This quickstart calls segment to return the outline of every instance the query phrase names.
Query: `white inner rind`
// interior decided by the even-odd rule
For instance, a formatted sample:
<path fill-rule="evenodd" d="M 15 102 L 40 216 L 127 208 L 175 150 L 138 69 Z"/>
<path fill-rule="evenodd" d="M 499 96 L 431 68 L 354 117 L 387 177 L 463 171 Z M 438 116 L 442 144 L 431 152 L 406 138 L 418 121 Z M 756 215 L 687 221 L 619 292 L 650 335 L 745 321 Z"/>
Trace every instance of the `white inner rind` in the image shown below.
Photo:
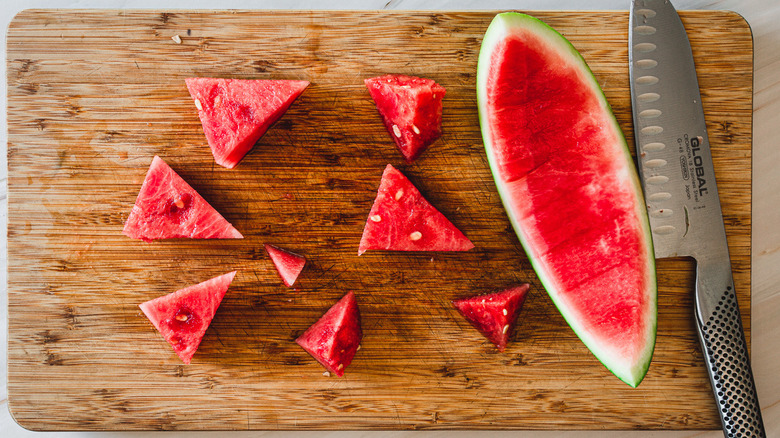
<path fill-rule="evenodd" d="M 657 305 L 657 289 L 655 273 L 655 261 L 649 224 L 638 177 L 625 138 L 603 93 L 584 60 L 579 53 L 564 37 L 538 19 L 519 13 L 502 13 L 495 17 L 485 34 L 479 56 L 477 76 L 477 97 L 482 135 L 493 176 L 506 211 L 520 241 L 526 251 L 537 274 L 552 300 L 574 332 L 598 359 L 620 379 L 635 388 L 643 379 L 649 367 L 655 345 Z M 536 257 L 516 212 L 519 207 L 512 204 L 506 185 L 501 177 L 497 160 L 493 152 L 492 136 L 487 106 L 488 98 L 487 94 L 492 54 L 496 46 L 514 31 L 524 29 L 529 30 L 542 37 L 552 50 L 556 50 L 565 57 L 583 73 L 584 82 L 590 85 L 592 92 L 597 96 L 605 115 L 604 120 L 610 120 L 618 143 L 612 147 L 615 153 L 620 154 L 635 196 L 634 207 L 644 235 L 647 265 L 647 288 L 644 292 L 647 304 L 645 317 L 646 325 L 645 345 L 637 360 L 630 362 L 615 354 L 613 349 L 588 331 L 563 300 L 546 266 Z"/>

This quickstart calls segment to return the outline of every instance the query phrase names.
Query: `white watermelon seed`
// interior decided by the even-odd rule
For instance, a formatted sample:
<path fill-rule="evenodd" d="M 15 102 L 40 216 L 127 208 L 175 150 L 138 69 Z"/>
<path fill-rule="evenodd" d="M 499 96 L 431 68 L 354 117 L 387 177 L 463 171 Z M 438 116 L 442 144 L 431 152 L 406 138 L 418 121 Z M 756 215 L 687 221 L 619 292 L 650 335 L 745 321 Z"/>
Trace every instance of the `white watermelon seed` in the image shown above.
<path fill-rule="evenodd" d="M 395 196 L 395 200 L 397 201 L 400 200 L 404 193 L 402 189 L 400 189 L 396 192 Z"/>
<path fill-rule="evenodd" d="M 401 132 L 399 127 L 395 124 L 393 124 L 392 128 L 395 135 L 395 136 L 400 138 L 401 136 Z"/>
<path fill-rule="evenodd" d="M 418 231 L 414 231 L 409 235 L 410 240 L 415 241 L 420 240 L 422 237 L 422 233 Z"/>
<path fill-rule="evenodd" d="M 322 375 L 326 377 L 330 377 L 330 373 L 328 371 L 324 371 Z"/>
<path fill-rule="evenodd" d="M 507 309 L 503 308 L 505 309 L 502 309 L 502 312 L 505 317 L 508 314 Z"/>
<path fill-rule="evenodd" d="M 337 368 L 339 370 L 343 369 L 344 367 L 344 365 L 343 364 L 339 364 Z"/>
<path fill-rule="evenodd" d="M 181 197 L 177 197 L 174 203 L 179 209 L 184 208 L 185 205 L 183 199 L 182 201 Z"/>
<path fill-rule="evenodd" d="M 369 218 L 374 222 L 380 222 L 382 219 L 383 218 L 379 215 L 373 215 Z"/>
<path fill-rule="evenodd" d="M 181 314 L 179 314 L 175 316 L 175 319 L 179 321 L 184 322 L 188 320 L 189 319 L 187 315 Z"/>
<path fill-rule="evenodd" d="M 509 326 L 508 324 L 503 326 L 502 334 L 506 334 L 508 330 Z"/>
<path fill-rule="evenodd" d="M 178 34 L 172 37 L 172 39 L 176 44 L 180 44 L 183 42 Z"/>
<path fill-rule="evenodd" d="M 419 128 L 415 125 L 413 123 L 412 128 L 415 133 L 419 135 L 420 133 L 420 132 Z"/>
<path fill-rule="evenodd" d="M 359 344 L 357 347 L 356 351 L 360 350 L 361 349 L 361 345 Z"/>
<path fill-rule="evenodd" d="M 203 110 L 203 108 L 201 102 L 197 99 L 194 100 L 195 105 L 198 110 Z"/>

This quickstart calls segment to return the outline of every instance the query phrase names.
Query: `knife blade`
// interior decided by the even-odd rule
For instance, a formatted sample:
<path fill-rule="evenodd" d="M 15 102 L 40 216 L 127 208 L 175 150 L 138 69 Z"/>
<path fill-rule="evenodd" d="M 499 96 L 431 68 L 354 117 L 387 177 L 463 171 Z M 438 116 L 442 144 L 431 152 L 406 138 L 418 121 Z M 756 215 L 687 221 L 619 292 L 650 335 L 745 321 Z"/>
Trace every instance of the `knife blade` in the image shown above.
<path fill-rule="evenodd" d="M 695 316 L 698 334 L 725 436 L 766 436 L 757 396 L 732 277 L 729 253 L 693 56 L 684 26 L 672 4 L 667 0 L 632 0 L 629 21 L 629 69 L 632 109 L 638 157 L 638 168 L 648 210 L 656 258 L 687 256 L 696 260 Z"/>

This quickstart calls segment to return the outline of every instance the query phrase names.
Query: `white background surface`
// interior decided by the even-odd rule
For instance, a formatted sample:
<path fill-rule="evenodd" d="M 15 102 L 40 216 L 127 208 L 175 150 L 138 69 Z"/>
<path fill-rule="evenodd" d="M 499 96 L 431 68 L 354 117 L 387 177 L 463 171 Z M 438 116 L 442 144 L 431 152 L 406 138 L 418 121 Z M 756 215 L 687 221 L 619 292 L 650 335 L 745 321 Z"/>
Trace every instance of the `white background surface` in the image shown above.
<path fill-rule="evenodd" d="M 752 363 L 768 437 L 780 438 L 780 248 L 780 179 L 780 95 L 780 0 L 719 0 L 674 0 L 677 10 L 696 9 L 732 10 L 741 14 L 752 27 L 754 39 L 754 56 L 753 218 Z M 0 22 L 2 26 L 2 61 L 0 68 L 5 79 L 5 31 L 16 12 L 29 8 L 139 8 L 162 9 L 319 9 L 382 9 L 429 10 L 486 9 L 490 10 L 593 9 L 628 10 L 630 0 L 592 0 L 585 2 L 574 0 L 545 1 L 405 0 L 273 0 L 267 1 L 231 0 L 0 0 Z M 27 431 L 16 424 L 8 411 L 7 384 L 7 301 L 6 281 L 7 251 L 6 233 L 2 232 L 0 254 L 0 393 L 0 438 L 34 437 L 119 437 L 124 438 L 212 436 L 282 438 L 303 436 L 313 438 L 352 437 L 382 438 L 487 437 L 610 437 L 662 437 L 721 437 L 720 432 L 520 432 L 232 432 L 135 432 L 131 433 L 111 432 L 88 433 L 80 432 L 40 433 Z M 4 151 L 0 157 L 0 229 L 6 229 L 7 213 L 6 193 L 7 173 L 5 150 L 7 141 L 6 108 L 6 89 L 4 85 L 0 89 L 0 142 Z"/>

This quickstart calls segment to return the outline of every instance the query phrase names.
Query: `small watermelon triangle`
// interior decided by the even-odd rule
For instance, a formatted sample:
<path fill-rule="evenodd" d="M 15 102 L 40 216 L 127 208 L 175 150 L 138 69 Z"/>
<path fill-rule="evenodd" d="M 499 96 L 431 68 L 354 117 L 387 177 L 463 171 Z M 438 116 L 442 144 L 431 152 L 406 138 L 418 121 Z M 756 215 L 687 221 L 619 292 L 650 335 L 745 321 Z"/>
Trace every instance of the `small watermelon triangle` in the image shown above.
<path fill-rule="evenodd" d="M 441 136 L 442 112 L 442 99 L 446 92 L 445 88 L 430 79 L 401 75 L 386 75 L 367 79 L 364 82 L 382 118 L 388 133 L 395 142 L 398 149 L 409 163 L 415 160 L 432 143 Z"/>
<path fill-rule="evenodd" d="M 306 259 L 302 256 L 266 243 L 265 248 L 269 255 L 285 285 L 288 287 L 292 286 L 303 269 L 306 262 Z"/>
<path fill-rule="evenodd" d="M 317 360 L 329 371 L 339 376 L 343 375 L 346 368 L 350 365 L 362 339 L 362 334 L 359 309 L 354 293 L 350 291 L 338 302 L 334 305 L 314 324 L 305 331 L 296 341 L 300 346 Z"/>
<path fill-rule="evenodd" d="M 466 251 L 474 247 L 471 241 L 424 198 L 414 185 L 400 172 L 388 163 L 383 174 L 376 198 L 368 216 L 359 247 L 358 256 L 369 250 L 430 251 Z"/>
<path fill-rule="evenodd" d="M 528 283 L 518 286 L 512 287 L 499 292 L 453 301 L 453 305 L 470 323 L 496 346 L 498 350 L 503 352 L 514 329 L 521 308 L 529 289 Z"/>
<path fill-rule="evenodd" d="M 264 134 L 270 126 L 284 114 L 292 103 L 309 85 L 309 81 L 285 80 L 252 80 L 205 78 L 187 78 L 185 82 L 198 110 L 204 131 L 216 162 L 227 168 L 234 168 Z"/>
<path fill-rule="evenodd" d="M 213 239 L 243 238 L 241 234 L 204 199 L 159 157 L 155 156 L 145 178 L 137 198 L 123 229 L 123 233 L 131 238 L 147 241 L 158 239 L 182 238 Z"/>
<path fill-rule="evenodd" d="M 171 346 L 185 364 L 189 364 L 198 347 L 237 271 L 234 271 L 172 293 L 146 302 L 139 305 L 143 312 Z"/>

